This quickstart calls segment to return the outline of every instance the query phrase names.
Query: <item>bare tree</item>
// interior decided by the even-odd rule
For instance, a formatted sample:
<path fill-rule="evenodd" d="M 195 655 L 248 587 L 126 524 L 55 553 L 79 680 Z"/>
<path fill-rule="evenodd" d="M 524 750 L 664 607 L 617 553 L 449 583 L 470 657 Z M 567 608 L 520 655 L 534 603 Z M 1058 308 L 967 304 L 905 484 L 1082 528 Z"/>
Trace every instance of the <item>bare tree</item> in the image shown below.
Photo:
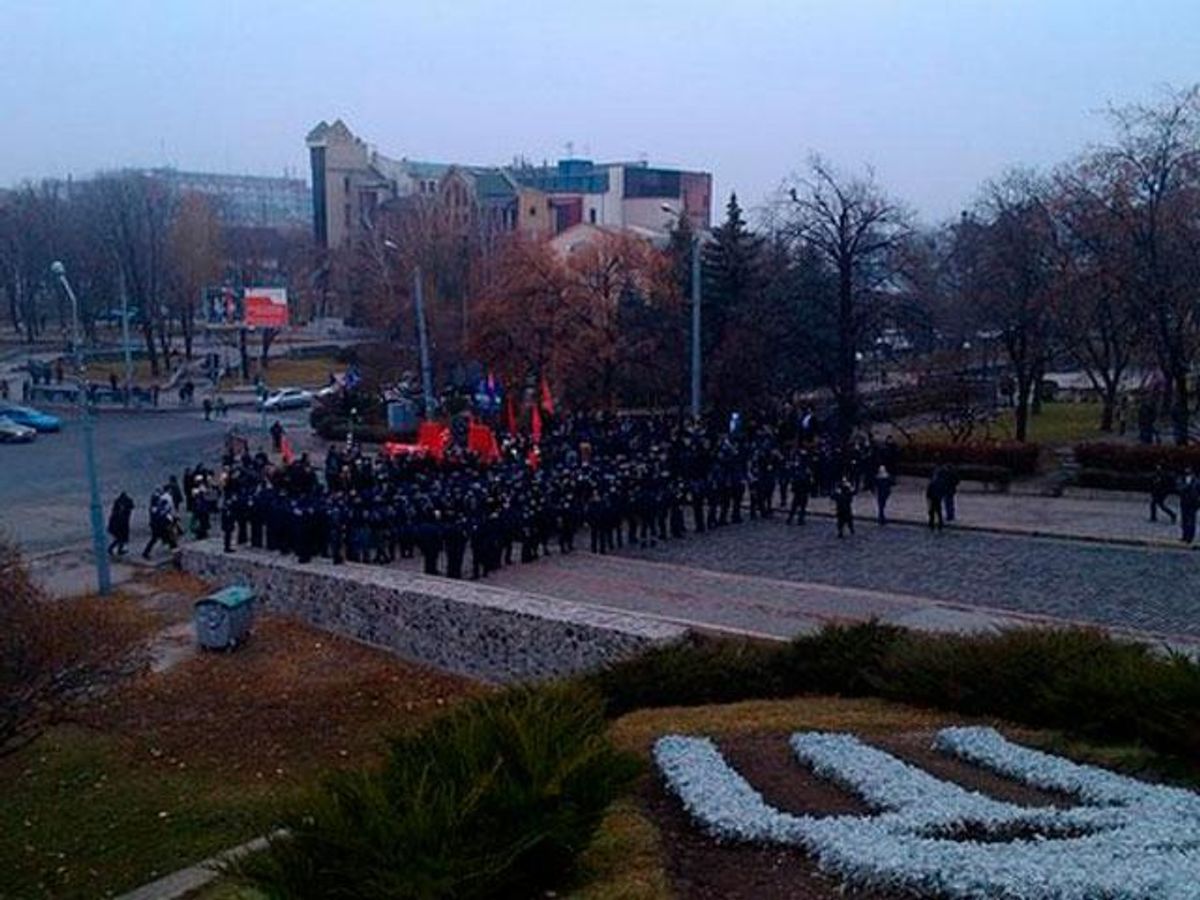
<path fill-rule="evenodd" d="M 205 288 L 215 282 L 220 274 L 222 255 L 220 223 L 208 199 L 203 195 L 189 192 L 180 198 L 177 212 L 171 224 L 167 247 L 169 260 L 168 276 L 173 309 L 180 324 L 186 359 L 192 359 L 197 304 Z"/>
<path fill-rule="evenodd" d="M 897 292 L 900 269 L 900 254 L 911 229 L 909 213 L 880 189 L 869 172 L 863 177 L 841 178 L 820 158 L 812 158 L 807 175 L 798 179 L 789 192 L 792 209 L 792 226 L 799 241 L 814 252 L 836 277 L 833 318 L 836 323 L 836 345 L 829 378 L 837 405 L 839 434 L 846 439 L 859 419 L 858 354 L 865 349 Z"/>
<path fill-rule="evenodd" d="M 1092 157 L 1058 173 L 1051 205 L 1060 230 L 1057 261 L 1057 302 L 1054 310 L 1056 339 L 1086 375 L 1102 400 L 1100 430 L 1111 432 L 1122 380 L 1144 347 L 1149 329 L 1145 328 L 1143 311 L 1136 299 L 1133 281 L 1133 249 L 1126 232 L 1118 228 L 1108 210 L 1114 189 L 1107 168 Z"/>
<path fill-rule="evenodd" d="M 1132 290 L 1151 327 L 1152 344 L 1170 396 L 1170 409 L 1176 443 L 1186 443 L 1188 436 L 1189 379 L 1197 350 L 1198 310 L 1196 288 L 1200 258 L 1200 84 L 1180 91 L 1171 91 L 1159 105 L 1133 105 L 1109 111 L 1116 133 L 1113 143 L 1100 151 L 1099 157 L 1110 169 L 1113 186 L 1107 205 L 1117 227 L 1123 231 L 1132 249 Z"/>
<path fill-rule="evenodd" d="M 955 228 L 954 261 L 961 274 L 959 281 L 964 293 L 961 301 L 975 311 L 980 328 L 999 332 L 1015 384 L 1015 437 L 1019 442 L 1027 439 L 1029 409 L 1049 357 L 1056 249 L 1054 223 L 1045 202 L 1046 184 L 1030 171 L 1014 170 L 986 187 L 973 215 L 965 217 Z"/>

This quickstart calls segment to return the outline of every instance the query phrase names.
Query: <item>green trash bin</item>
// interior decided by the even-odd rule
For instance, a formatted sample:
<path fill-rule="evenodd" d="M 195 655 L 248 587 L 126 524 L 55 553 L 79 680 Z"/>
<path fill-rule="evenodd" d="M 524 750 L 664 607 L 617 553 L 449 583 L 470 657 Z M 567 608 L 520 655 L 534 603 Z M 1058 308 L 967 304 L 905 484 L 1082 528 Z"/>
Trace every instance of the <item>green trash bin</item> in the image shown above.
<path fill-rule="evenodd" d="M 245 640 L 249 632 L 252 619 L 255 594 L 248 586 L 234 585 L 223 589 L 196 601 L 194 605 L 194 620 L 198 644 L 205 649 L 232 649 Z"/>

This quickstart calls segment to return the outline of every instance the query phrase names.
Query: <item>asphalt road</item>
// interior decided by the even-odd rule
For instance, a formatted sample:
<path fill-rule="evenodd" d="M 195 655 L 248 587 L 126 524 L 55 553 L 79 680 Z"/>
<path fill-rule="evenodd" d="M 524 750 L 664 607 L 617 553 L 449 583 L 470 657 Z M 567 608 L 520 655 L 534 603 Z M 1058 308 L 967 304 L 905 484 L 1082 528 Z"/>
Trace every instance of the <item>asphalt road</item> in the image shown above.
<path fill-rule="evenodd" d="M 146 507 L 149 494 L 172 473 L 180 475 L 185 467 L 203 461 L 212 467 L 219 459 L 227 430 L 233 425 L 250 438 L 253 448 L 257 436 L 265 446 L 270 440 L 262 431 L 257 413 L 234 411 L 222 422 L 205 422 L 199 410 L 150 413 L 102 413 L 96 421 L 95 442 L 104 519 L 119 490 L 127 490 L 136 503 L 133 520 L 133 541 L 147 534 Z M 82 427 L 75 414 L 53 410 L 65 420 L 61 433 L 39 435 L 35 443 L 23 445 L 0 444 L 0 528 L 15 538 L 31 554 L 87 542 L 91 536 Z M 279 415 L 285 427 L 307 431 L 305 411 Z"/>

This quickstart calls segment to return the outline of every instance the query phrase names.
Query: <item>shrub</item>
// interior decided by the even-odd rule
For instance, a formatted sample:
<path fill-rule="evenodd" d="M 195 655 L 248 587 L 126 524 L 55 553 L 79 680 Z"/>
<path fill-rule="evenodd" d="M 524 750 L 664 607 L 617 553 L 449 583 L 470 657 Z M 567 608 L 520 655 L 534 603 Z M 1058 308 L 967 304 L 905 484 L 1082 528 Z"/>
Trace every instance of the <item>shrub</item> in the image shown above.
<path fill-rule="evenodd" d="M 605 699 L 608 715 L 617 716 L 638 708 L 732 702 L 749 697 L 783 696 L 789 690 L 781 679 L 778 646 L 759 642 L 690 635 L 685 640 L 650 649 L 633 658 L 612 664 L 587 678 Z"/>
<path fill-rule="evenodd" d="M 1015 475 L 1031 475 L 1036 473 L 1040 448 L 1038 444 L 1010 441 L 961 443 L 926 441 L 914 441 L 900 446 L 900 460 L 902 464 L 953 464 L 957 466 L 986 466 L 1006 469 Z"/>
<path fill-rule="evenodd" d="M 1200 759 L 1200 665 L 1179 656 L 1164 656 L 1144 645 L 1114 640 L 1098 630 L 1029 628 L 974 635 L 933 635 L 872 623 L 850 626 L 828 626 L 819 633 L 774 646 L 712 639 L 656 649 L 637 658 L 617 664 L 589 678 L 605 697 L 611 713 L 618 714 L 639 706 L 689 705 L 815 693 L 880 697 L 973 715 L 999 717 L 1033 726 L 1059 729 L 1090 738 L 1140 742 L 1155 750 L 1185 759 Z"/>
<path fill-rule="evenodd" d="M 635 777 L 639 763 L 609 745 L 599 696 L 578 684 L 552 684 L 536 688 L 516 688 L 467 703 L 419 730 L 393 740 L 382 770 L 338 774 L 327 781 L 308 807 L 287 819 L 288 836 L 273 839 L 266 851 L 230 865 L 230 875 L 274 898 L 451 898 L 536 896 L 568 875 L 594 833 L 608 804 Z"/>
<path fill-rule="evenodd" d="M 113 598 L 85 598 L 51 601 L 35 584 L 16 545 L 0 535 L 0 758 L 35 740 L 52 721 L 78 699 L 102 690 L 148 663 L 145 640 L 152 627 L 148 617 L 132 604 Z"/>
<path fill-rule="evenodd" d="M 1200 445 L 1174 446 L 1152 445 L 1134 445 L 1100 442 L 1075 445 L 1074 452 L 1076 460 L 1084 469 L 1099 469 L 1124 473 L 1151 474 L 1160 463 L 1169 471 L 1177 472 L 1189 467 L 1200 472 Z"/>
<path fill-rule="evenodd" d="M 1012 470 L 999 466 L 973 465 L 957 465 L 956 469 L 960 480 L 976 481 L 995 484 L 1006 487 L 1011 481 L 1013 475 Z M 928 478 L 936 467 L 936 463 L 907 463 L 901 462 L 898 467 L 898 474 L 915 477 Z"/>
<path fill-rule="evenodd" d="M 1130 491 L 1146 493 L 1150 490 L 1153 474 L 1149 473 L 1115 471 L 1110 469 L 1084 468 L 1079 470 L 1074 479 L 1076 484 L 1082 487 L 1110 490 Z"/>

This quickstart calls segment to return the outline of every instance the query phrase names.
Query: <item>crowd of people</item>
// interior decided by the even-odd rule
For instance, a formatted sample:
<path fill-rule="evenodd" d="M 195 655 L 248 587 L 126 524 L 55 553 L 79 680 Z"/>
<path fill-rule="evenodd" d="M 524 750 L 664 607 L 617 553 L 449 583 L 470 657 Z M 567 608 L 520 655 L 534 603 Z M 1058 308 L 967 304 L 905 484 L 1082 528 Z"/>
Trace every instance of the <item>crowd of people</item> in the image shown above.
<path fill-rule="evenodd" d="M 549 552 L 572 553 L 582 532 L 590 552 L 605 554 L 629 545 L 643 547 L 751 519 L 785 517 L 787 524 L 805 525 L 810 501 L 823 496 L 832 500 L 838 537 L 854 533 L 854 498 L 865 490 L 873 494 L 878 523 L 887 523 L 886 506 L 895 482 L 900 449 L 890 437 L 879 443 L 864 436 L 844 446 L 806 431 L 804 420 L 748 423 L 717 429 L 666 416 L 624 416 L 583 413 L 565 416 L 544 431 L 536 446 L 528 436 L 502 436 L 499 459 L 486 464 L 464 447 L 450 445 L 438 459 L 426 454 L 367 454 L 358 446 L 332 445 L 319 463 L 302 454 L 285 463 L 245 447 L 228 450 L 216 470 L 200 465 L 168 480 L 149 501 L 151 537 L 142 554 L 147 557 L 159 542 L 171 547 L 185 530 L 202 539 L 219 530 L 228 553 L 243 545 L 295 555 L 300 563 L 322 556 L 337 564 L 347 561 L 380 564 L 419 555 L 426 573 L 480 579 L 515 560 L 530 562 Z M 940 468 L 930 482 L 930 528 L 953 518 L 954 476 Z"/>

